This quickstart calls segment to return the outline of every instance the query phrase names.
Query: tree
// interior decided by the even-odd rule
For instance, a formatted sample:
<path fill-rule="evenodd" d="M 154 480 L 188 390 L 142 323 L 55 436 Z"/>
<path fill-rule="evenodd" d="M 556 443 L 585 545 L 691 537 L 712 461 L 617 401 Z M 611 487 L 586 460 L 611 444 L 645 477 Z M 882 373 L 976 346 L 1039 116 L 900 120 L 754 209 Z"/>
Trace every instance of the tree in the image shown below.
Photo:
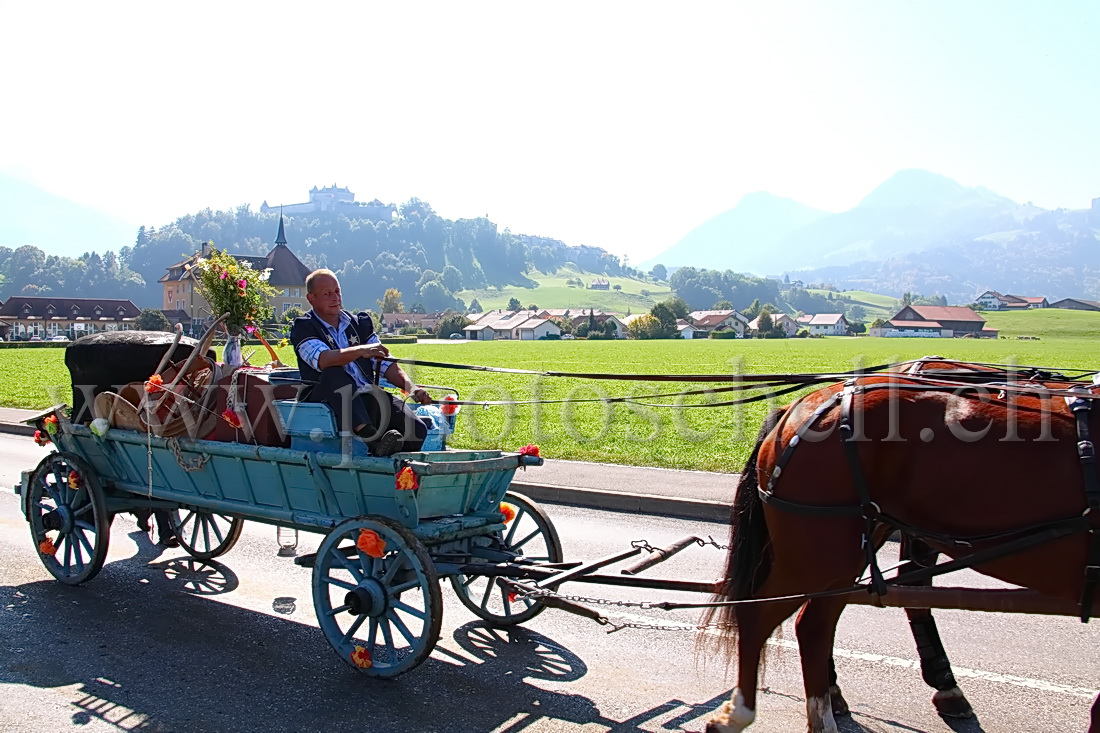
<path fill-rule="evenodd" d="M 472 323 L 464 314 L 451 312 L 445 315 L 439 322 L 437 326 L 437 334 L 439 338 L 448 338 L 455 333 L 463 333 L 464 328 Z"/>
<path fill-rule="evenodd" d="M 750 306 L 741 313 L 750 320 L 754 320 L 760 314 L 761 306 L 759 299 L 754 299 Z"/>
<path fill-rule="evenodd" d="M 304 314 L 300 308 L 292 306 L 285 311 L 283 315 L 282 320 L 287 323 L 293 323 L 295 319 L 302 317 Z"/>
<path fill-rule="evenodd" d="M 529 310 L 536 311 L 538 310 L 538 308 L 537 304 L 532 303 L 527 306 L 528 311 Z"/>
<path fill-rule="evenodd" d="M 471 301 L 469 308 L 469 313 L 483 313 L 483 308 L 476 298 Z"/>
<path fill-rule="evenodd" d="M 772 329 L 774 325 L 773 320 L 769 311 L 763 310 L 760 314 L 756 324 L 758 324 L 757 329 L 758 335 L 762 338 L 766 336 Z"/>
<path fill-rule="evenodd" d="M 849 332 L 853 334 L 858 334 L 865 333 L 867 329 L 865 325 L 860 322 L 856 322 L 851 324 L 849 328 Z"/>
<path fill-rule="evenodd" d="M 517 298 L 513 297 L 508 301 L 507 310 L 512 311 L 517 311 L 521 309 L 522 305 L 520 301 Z"/>
<path fill-rule="evenodd" d="M 862 322 L 866 316 L 866 311 L 860 304 L 854 304 L 849 308 L 848 317 L 853 321 L 857 321 Z"/>
<path fill-rule="evenodd" d="M 402 294 L 397 288 L 387 288 L 381 301 L 376 301 L 381 308 L 382 313 L 398 313 L 403 312 L 403 305 L 401 301 Z"/>
<path fill-rule="evenodd" d="M 649 338 L 673 338 L 678 334 L 676 326 L 677 317 L 666 300 L 655 305 L 651 310 L 651 316 L 659 322 L 658 335 L 646 336 Z"/>
<path fill-rule="evenodd" d="M 666 280 L 668 276 L 667 269 L 663 264 L 657 264 L 651 269 L 649 274 L 655 279 L 661 281 Z"/>
<path fill-rule="evenodd" d="M 137 319 L 136 324 L 139 330 L 146 331 L 168 331 L 172 330 L 172 326 L 162 311 L 158 309 L 148 308 L 141 310 Z"/>
<path fill-rule="evenodd" d="M 732 310 L 734 305 L 728 300 L 723 299 L 718 301 L 713 305 L 712 310 Z"/>
<path fill-rule="evenodd" d="M 427 312 L 425 307 L 423 303 L 418 302 L 413 304 L 410 308 L 409 312 L 415 314 L 426 314 Z"/>
<path fill-rule="evenodd" d="M 462 291 L 463 281 L 462 274 L 454 265 L 448 265 L 443 269 L 442 276 L 442 281 L 447 290 L 454 292 Z"/>

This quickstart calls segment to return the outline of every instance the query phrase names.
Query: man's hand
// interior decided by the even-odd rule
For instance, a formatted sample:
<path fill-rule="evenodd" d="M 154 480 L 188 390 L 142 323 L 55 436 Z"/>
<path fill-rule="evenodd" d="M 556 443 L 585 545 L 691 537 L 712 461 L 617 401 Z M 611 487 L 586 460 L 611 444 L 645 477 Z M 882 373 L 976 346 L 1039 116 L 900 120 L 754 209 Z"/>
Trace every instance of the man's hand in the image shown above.
<path fill-rule="evenodd" d="M 432 404 L 433 400 L 425 389 L 417 387 L 410 394 L 413 400 L 422 405 L 428 405 Z"/>
<path fill-rule="evenodd" d="M 390 354 L 387 347 L 382 344 L 378 343 L 376 344 L 366 344 L 358 346 L 359 351 L 358 358 L 387 358 Z"/>

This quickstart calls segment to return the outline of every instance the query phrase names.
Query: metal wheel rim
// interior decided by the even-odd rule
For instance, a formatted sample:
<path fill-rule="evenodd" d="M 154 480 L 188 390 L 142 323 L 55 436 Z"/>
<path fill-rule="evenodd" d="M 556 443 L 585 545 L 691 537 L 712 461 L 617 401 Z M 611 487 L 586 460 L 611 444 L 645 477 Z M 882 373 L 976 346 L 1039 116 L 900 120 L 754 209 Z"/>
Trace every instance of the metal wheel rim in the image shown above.
<path fill-rule="evenodd" d="M 394 521 L 379 517 L 348 520 L 328 534 L 319 547 L 313 573 L 314 604 L 318 623 L 330 644 L 344 662 L 366 675 L 385 678 L 394 677 L 412 669 L 428 657 L 438 640 L 443 608 L 437 573 L 427 550 L 411 531 Z M 382 558 L 374 558 L 355 546 L 361 530 L 373 531 L 386 543 Z M 368 613 L 357 614 L 347 601 L 349 595 L 357 590 L 375 600 Z M 357 646 L 369 653 L 370 666 L 364 666 L 356 661 Z"/>
<path fill-rule="evenodd" d="M 36 551 L 47 570 L 61 583 L 77 585 L 93 578 L 103 566 L 108 550 L 111 519 L 107 514 L 104 495 L 93 472 L 84 461 L 70 454 L 53 453 L 42 460 L 32 475 L 29 490 L 30 528 Z M 77 474 L 78 489 L 73 490 L 69 485 L 70 471 Z M 50 553 L 44 543 L 48 540 L 57 552 Z"/>
<path fill-rule="evenodd" d="M 556 563 L 564 560 L 561 544 L 553 525 L 543 509 L 533 501 L 518 493 L 507 492 L 502 500 L 516 507 L 517 515 L 498 536 L 498 541 L 506 551 L 514 551 L 524 559 Z M 537 616 L 545 607 L 544 602 L 517 597 L 510 599 L 508 589 L 501 584 L 501 579 L 494 577 L 455 575 L 450 578 L 452 587 L 464 606 L 480 618 L 498 626 L 508 626 L 523 623 Z"/>
<path fill-rule="evenodd" d="M 182 508 L 172 512 L 172 526 L 184 550 L 196 559 L 207 560 L 221 556 L 230 550 L 236 543 L 240 536 L 243 526 L 243 519 L 196 509 Z"/>

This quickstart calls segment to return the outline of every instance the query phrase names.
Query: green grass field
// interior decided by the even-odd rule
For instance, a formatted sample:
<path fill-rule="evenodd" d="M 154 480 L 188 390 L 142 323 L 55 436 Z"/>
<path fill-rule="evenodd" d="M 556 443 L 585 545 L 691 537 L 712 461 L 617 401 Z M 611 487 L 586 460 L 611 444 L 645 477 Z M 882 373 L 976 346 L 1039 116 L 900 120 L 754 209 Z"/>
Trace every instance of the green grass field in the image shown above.
<path fill-rule="evenodd" d="M 1006 338 L 994 340 L 850 338 L 759 340 L 496 342 L 394 346 L 395 356 L 428 361 L 552 371 L 623 374 L 692 374 L 832 372 L 932 355 L 992 363 L 1042 366 L 1058 369 L 1100 369 L 1100 313 L 1065 311 L 989 313 L 989 326 L 1001 329 Z M 459 417 L 454 447 L 515 449 L 528 443 L 538 443 L 546 457 L 640 465 L 734 472 L 742 467 L 769 404 L 763 402 L 741 407 L 699 407 L 675 408 L 593 403 L 467 407 Z M 415 366 L 407 368 L 418 382 L 454 387 L 464 399 L 483 401 L 570 400 L 629 395 L 670 394 L 648 402 L 697 404 L 722 400 L 724 396 L 677 398 L 675 393 L 694 386 L 675 382 L 605 381 L 508 375 Z M 13 349 L 0 351 L 0 405 L 35 409 L 71 400 L 62 349 Z M 282 351 L 284 362 L 293 363 L 289 348 Z M 1016 340 L 1015 335 L 1039 336 L 1039 340 Z"/>
<path fill-rule="evenodd" d="M 672 292 L 667 285 L 618 277 L 607 277 L 612 288 L 616 285 L 622 286 L 620 292 L 613 289 L 605 291 L 566 286 L 566 280 L 579 278 L 587 285 L 596 275 L 584 272 L 569 264 L 553 274 L 530 272 L 527 276 L 540 285 L 535 288 L 507 287 L 462 291 L 456 294 L 468 304 L 476 298 L 485 311 L 505 307 L 513 296 L 525 307 L 533 303 L 541 308 L 592 308 L 622 314 L 648 312 L 654 304 L 671 296 Z"/>

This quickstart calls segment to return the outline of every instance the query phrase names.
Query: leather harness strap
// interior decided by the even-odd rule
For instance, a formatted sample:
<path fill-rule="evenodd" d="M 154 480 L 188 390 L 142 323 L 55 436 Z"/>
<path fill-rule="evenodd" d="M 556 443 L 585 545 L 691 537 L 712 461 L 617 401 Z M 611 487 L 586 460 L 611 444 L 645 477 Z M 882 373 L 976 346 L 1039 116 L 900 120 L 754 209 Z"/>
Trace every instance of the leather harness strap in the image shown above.
<path fill-rule="evenodd" d="M 1091 439 L 1089 424 L 1091 400 L 1079 397 L 1072 400 L 1067 399 L 1068 405 L 1075 418 L 1078 436 L 1077 451 L 1082 470 L 1082 477 L 1088 506 L 1083 515 L 1088 516 L 1089 549 L 1080 604 L 1082 621 L 1087 623 L 1090 618 L 1097 588 L 1100 583 L 1100 479 L 1098 479 L 1094 445 Z"/>

